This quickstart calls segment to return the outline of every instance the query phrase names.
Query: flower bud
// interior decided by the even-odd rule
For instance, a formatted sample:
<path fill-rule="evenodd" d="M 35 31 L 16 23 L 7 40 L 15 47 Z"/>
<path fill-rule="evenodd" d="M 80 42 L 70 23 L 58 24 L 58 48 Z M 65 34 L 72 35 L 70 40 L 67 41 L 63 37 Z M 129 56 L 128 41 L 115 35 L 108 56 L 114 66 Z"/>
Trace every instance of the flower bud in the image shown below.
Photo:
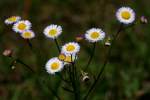
<path fill-rule="evenodd" d="M 11 49 L 7 49 L 3 51 L 3 55 L 6 56 L 11 57 L 12 55 L 12 50 Z"/>
<path fill-rule="evenodd" d="M 141 16 L 140 21 L 142 24 L 147 24 L 148 22 L 147 18 L 145 16 Z"/>
<path fill-rule="evenodd" d="M 83 40 L 84 39 L 84 35 L 80 34 L 76 36 L 76 41 L 79 42 Z"/>

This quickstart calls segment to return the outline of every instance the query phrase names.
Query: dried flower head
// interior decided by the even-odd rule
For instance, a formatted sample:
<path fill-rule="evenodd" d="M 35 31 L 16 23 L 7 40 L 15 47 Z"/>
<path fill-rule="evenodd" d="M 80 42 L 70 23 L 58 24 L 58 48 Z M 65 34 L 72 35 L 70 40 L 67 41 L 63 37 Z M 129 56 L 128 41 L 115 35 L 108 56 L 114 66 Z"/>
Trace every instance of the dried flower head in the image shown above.
<path fill-rule="evenodd" d="M 84 35 L 82 34 L 80 34 L 76 36 L 76 41 L 79 42 L 83 40 L 84 39 Z"/>
<path fill-rule="evenodd" d="M 111 44 L 111 38 L 112 37 L 108 36 L 105 41 L 105 46 L 110 46 Z"/>

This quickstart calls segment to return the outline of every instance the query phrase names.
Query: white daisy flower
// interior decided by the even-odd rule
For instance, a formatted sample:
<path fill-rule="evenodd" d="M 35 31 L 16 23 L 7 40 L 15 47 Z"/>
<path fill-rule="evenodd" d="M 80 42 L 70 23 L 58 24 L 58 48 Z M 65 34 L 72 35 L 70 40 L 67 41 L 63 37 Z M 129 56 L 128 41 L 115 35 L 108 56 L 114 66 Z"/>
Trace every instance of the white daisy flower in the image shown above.
<path fill-rule="evenodd" d="M 62 32 L 62 27 L 57 25 L 52 24 L 52 25 L 47 26 L 44 30 L 45 37 L 46 36 L 49 38 L 54 39 L 58 37 Z"/>
<path fill-rule="evenodd" d="M 135 12 L 133 11 L 134 10 L 129 7 L 122 7 L 118 9 L 116 13 L 117 20 L 121 22 L 122 23 L 126 24 L 130 24 L 130 23 L 134 22 L 135 18 Z"/>
<path fill-rule="evenodd" d="M 104 33 L 101 29 L 97 28 L 92 28 L 88 30 L 87 29 L 85 36 L 85 37 L 88 41 L 93 43 L 96 42 L 97 42 L 104 39 L 105 37 L 105 31 Z"/>
<path fill-rule="evenodd" d="M 74 42 L 70 42 L 68 43 L 63 46 L 62 47 L 62 51 L 60 51 L 64 54 L 72 54 L 70 55 L 78 53 L 80 49 L 80 45 L 78 43 Z"/>
<path fill-rule="evenodd" d="M 23 32 L 30 29 L 31 28 L 31 24 L 30 21 L 26 20 L 23 20 L 19 21 L 13 25 L 13 30 L 16 32 L 22 33 Z"/>
<path fill-rule="evenodd" d="M 60 72 L 63 68 L 64 66 L 62 61 L 60 61 L 57 57 L 53 57 L 55 58 L 51 58 L 50 61 L 49 59 L 45 66 L 46 69 L 49 74 L 55 74 L 56 72 Z"/>
<path fill-rule="evenodd" d="M 5 20 L 5 24 L 9 25 L 10 24 L 16 23 L 17 21 L 21 20 L 21 17 L 19 16 L 12 16 L 10 17 Z"/>
<path fill-rule="evenodd" d="M 28 30 L 24 31 L 22 34 L 21 32 L 21 37 L 25 39 L 31 39 L 35 37 L 35 33 L 34 32 L 30 30 Z"/>

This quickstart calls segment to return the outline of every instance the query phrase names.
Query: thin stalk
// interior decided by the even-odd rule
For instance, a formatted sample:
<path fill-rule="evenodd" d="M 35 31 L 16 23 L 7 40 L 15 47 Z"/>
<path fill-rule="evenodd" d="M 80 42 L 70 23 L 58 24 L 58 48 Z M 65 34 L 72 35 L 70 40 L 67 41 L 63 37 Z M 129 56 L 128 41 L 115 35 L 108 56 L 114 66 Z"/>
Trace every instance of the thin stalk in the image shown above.
<path fill-rule="evenodd" d="M 74 93 L 74 91 L 69 89 L 65 87 L 62 87 L 64 90 L 70 93 Z"/>
<path fill-rule="evenodd" d="M 57 39 L 54 39 L 56 45 L 59 53 L 61 52 L 60 47 L 58 43 Z"/>
<path fill-rule="evenodd" d="M 51 93 L 58 99 L 56 100 L 61 100 L 61 99 L 58 95 L 52 88 L 49 84 L 48 86 L 45 82 L 47 81 L 45 79 L 42 81 L 38 79 L 40 78 L 36 79 L 40 82 L 38 83 L 43 83 L 45 87 L 46 85 L 48 89 L 48 90 L 52 92 Z"/>
<path fill-rule="evenodd" d="M 34 73 L 35 73 L 33 69 L 29 66 L 19 59 L 16 59 L 16 63 L 17 62 L 23 65 L 29 70 Z"/>
<path fill-rule="evenodd" d="M 115 35 L 113 40 L 112 41 L 111 47 L 109 48 L 106 58 L 102 67 L 99 72 L 97 77 L 92 85 L 87 93 L 84 98 L 84 100 L 88 100 L 87 99 L 89 95 L 92 91 L 96 85 L 96 84 L 100 78 L 102 74 L 103 73 L 106 66 L 108 62 L 111 55 L 112 48 L 114 45 L 117 38 L 119 34 L 122 30 L 123 26 L 123 24 L 121 24 L 116 34 Z"/>
<path fill-rule="evenodd" d="M 27 39 L 25 40 L 28 45 L 29 46 L 32 51 L 33 49 L 33 48 L 32 44 L 29 39 Z"/>
<path fill-rule="evenodd" d="M 94 43 L 93 44 L 92 52 L 86 66 L 84 70 L 85 72 L 88 68 L 89 67 L 94 55 L 96 46 L 96 42 Z"/>
<path fill-rule="evenodd" d="M 75 100 L 80 100 L 79 91 L 77 85 L 77 75 L 76 71 L 75 62 L 74 62 L 71 54 L 71 59 L 72 63 L 71 61 L 72 66 L 72 70 L 73 78 L 73 85 L 75 97 Z"/>
<path fill-rule="evenodd" d="M 69 83 L 69 81 L 65 79 L 64 78 L 61 74 L 58 73 L 57 75 L 58 75 L 60 79 L 66 83 Z"/>

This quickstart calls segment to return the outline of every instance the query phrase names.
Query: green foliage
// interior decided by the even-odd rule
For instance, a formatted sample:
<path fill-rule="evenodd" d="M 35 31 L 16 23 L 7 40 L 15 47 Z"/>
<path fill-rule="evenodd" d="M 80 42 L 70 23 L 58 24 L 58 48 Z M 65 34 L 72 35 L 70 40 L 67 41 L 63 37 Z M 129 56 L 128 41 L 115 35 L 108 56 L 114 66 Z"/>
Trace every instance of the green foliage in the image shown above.
<path fill-rule="evenodd" d="M 68 100 L 72 99 L 73 95 L 67 92 L 62 89 L 63 84 L 59 76 L 52 76 L 47 74 L 44 68 L 46 61 L 50 58 L 58 55 L 57 49 L 52 41 L 44 37 L 43 32 L 44 27 L 52 23 L 62 25 L 63 27 L 63 34 L 58 41 L 63 44 L 74 40 L 76 35 L 84 33 L 88 28 L 95 27 L 102 27 L 106 33 L 112 35 L 117 31 L 119 25 L 115 17 L 115 13 L 116 9 L 122 6 L 131 6 L 136 12 L 137 19 L 138 21 L 141 15 L 150 16 L 149 4 L 150 2 L 149 0 L 0 0 L 0 54 L 7 48 L 13 49 L 14 55 L 16 58 L 18 57 L 33 68 L 33 69 L 39 73 L 34 74 L 26 69 L 20 64 L 16 64 L 15 69 L 12 70 L 11 66 L 10 66 L 13 59 L 5 57 L 1 55 L 0 58 L 0 100 L 57 100 L 53 94 L 49 89 L 50 88 L 57 92 L 60 97 L 64 100 Z M 150 45 L 149 47 L 150 41 L 149 31 L 150 23 L 144 25 L 142 24 L 138 24 L 131 28 L 125 31 L 121 32 L 116 44 L 113 48 L 109 63 L 100 81 L 90 96 L 90 100 L 136 100 L 145 93 L 150 91 L 150 86 L 146 84 L 150 84 Z M 25 19 L 29 19 L 33 24 L 33 29 L 36 34 L 36 38 L 31 41 L 33 45 L 34 50 L 32 52 L 26 43 L 20 38 L 19 35 L 14 33 L 8 26 L 4 25 L 4 20 L 8 17 L 13 15 L 20 15 Z M 98 69 L 102 67 L 107 49 L 100 42 L 96 48 L 96 52 L 89 70 L 92 78 L 92 71 L 94 74 L 98 73 Z M 84 41 L 81 44 L 81 55 L 80 55 L 77 63 L 77 67 L 82 68 L 84 67 L 91 52 L 91 45 Z M 87 92 L 87 87 L 90 86 L 83 83 L 81 85 L 83 89 L 81 95 Z M 93 82 L 93 79 L 90 80 Z"/>

